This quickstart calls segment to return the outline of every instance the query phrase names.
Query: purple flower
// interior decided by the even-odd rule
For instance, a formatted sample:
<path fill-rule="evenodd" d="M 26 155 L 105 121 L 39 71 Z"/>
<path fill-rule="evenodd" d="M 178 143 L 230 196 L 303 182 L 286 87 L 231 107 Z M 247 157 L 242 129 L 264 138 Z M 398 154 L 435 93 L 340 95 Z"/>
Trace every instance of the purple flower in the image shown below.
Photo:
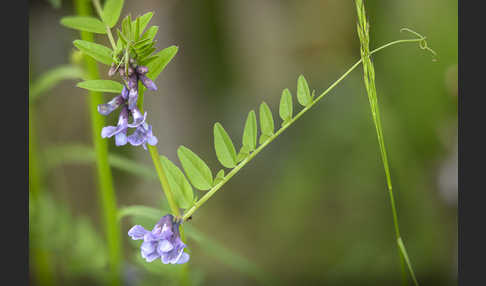
<path fill-rule="evenodd" d="M 120 113 L 118 122 L 117 126 L 107 126 L 103 128 L 101 134 L 102 138 L 109 138 L 113 136 L 115 136 L 115 140 L 116 146 L 121 146 L 126 144 L 127 142 L 127 132 L 129 112 L 127 106 L 124 106 L 124 107 Z"/>
<path fill-rule="evenodd" d="M 134 240 L 145 240 L 141 245 L 141 255 L 147 262 L 151 262 L 158 258 L 165 264 L 182 264 L 188 262 L 190 257 L 187 253 L 184 252 L 185 245 L 180 238 L 179 227 L 180 223 L 174 222 L 173 216 L 169 214 L 161 218 L 151 231 L 146 230 L 142 226 L 138 225 L 133 226 L 128 232 L 128 235 Z"/>
<path fill-rule="evenodd" d="M 153 81 L 145 75 L 143 74 L 139 74 L 139 78 L 142 82 L 145 87 L 150 90 L 154 90 L 153 91 L 157 90 L 157 87 Z"/>
<path fill-rule="evenodd" d="M 139 125 L 136 129 L 132 134 L 128 136 L 128 141 L 131 145 L 136 146 L 142 145 L 143 144 L 144 149 L 147 150 L 146 143 L 147 143 L 151 145 L 156 145 L 158 141 L 157 137 L 154 136 L 152 132 L 152 128 L 153 127 L 145 122 L 143 124 Z"/>

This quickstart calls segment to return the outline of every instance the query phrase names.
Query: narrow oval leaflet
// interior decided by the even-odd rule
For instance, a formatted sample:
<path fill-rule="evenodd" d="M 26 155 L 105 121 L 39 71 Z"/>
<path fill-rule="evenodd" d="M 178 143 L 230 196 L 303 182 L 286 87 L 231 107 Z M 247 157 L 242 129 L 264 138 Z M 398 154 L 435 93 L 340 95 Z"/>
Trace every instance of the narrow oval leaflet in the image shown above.
<path fill-rule="evenodd" d="M 167 175 L 168 182 L 172 191 L 174 194 L 177 203 L 179 207 L 185 209 L 191 207 L 193 203 L 194 196 L 192 187 L 186 178 L 181 170 L 172 162 L 168 158 L 164 156 L 160 156 L 161 163 L 164 170 Z"/>
<path fill-rule="evenodd" d="M 96 18 L 88 16 L 67 16 L 62 18 L 60 22 L 63 26 L 74 29 L 89 32 L 101 34 L 106 34 L 106 30 L 105 25 L 101 21 Z"/>
<path fill-rule="evenodd" d="M 236 150 L 229 136 L 220 123 L 216 123 L 214 126 L 214 142 L 216 154 L 218 159 L 222 165 L 228 168 L 232 168 L 236 166 L 237 162 Z"/>
<path fill-rule="evenodd" d="M 288 88 L 287 88 L 282 91 L 282 93 L 279 108 L 279 113 L 280 117 L 284 122 L 284 123 L 289 121 L 292 117 L 293 113 L 293 106 L 292 97 L 290 92 Z"/>
<path fill-rule="evenodd" d="M 274 120 L 270 109 L 267 104 L 264 101 L 260 106 L 260 119 L 261 131 L 262 135 L 270 136 L 273 135 L 274 131 Z"/>
<path fill-rule="evenodd" d="M 212 187 L 213 183 L 213 179 L 211 170 L 203 160 L 197 155 L 185 146 L 180 146 L 177 151 L 177 155 L 188 178 L 194 187 L 200 190 L 208 190 Z"/>
<path fill-rule="evenodd" d="M 312 103 L 312 98 L 311 96 L 309 87 L 307 82 L 303 75 L 298 76 L 297 91 L 297 97 L 298 101 L 301 105 L 305 107 Z"/>
<path fill-rule="evenodd" d="M 73 43 L 79 50 L 88 55 L 97 61 L 107 65 L 111 65 L 113 61 L 113 57 L 112 50 L 102 45 L 87 41 L 79 40 L 75 40 Z"/>
<path fill-rule="evenodd" d="M 257 123 L 255 111 L 251 110 L 248 115 L 247 118 L 245 125 L 244 130 L 242 141 L 243 145 L 244 146 L 248 147 L 249 151 L 253 151 L 256 149 L 257 139 Z"/>
<path fill-rule="evenodd" d="M 115 93 L 121 93 L 123 89 L 123 85 L 118 82 L 110 80 L 89 80 L 81 82 L 80 82 L 75 86 L 82 88 L 92 91 L 104 92 Z"/>

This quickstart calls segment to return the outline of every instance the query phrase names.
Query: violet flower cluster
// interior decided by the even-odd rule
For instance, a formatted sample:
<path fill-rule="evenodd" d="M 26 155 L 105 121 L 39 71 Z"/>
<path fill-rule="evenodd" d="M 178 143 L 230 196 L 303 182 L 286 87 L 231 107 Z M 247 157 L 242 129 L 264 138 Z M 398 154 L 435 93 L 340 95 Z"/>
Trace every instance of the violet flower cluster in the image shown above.
<path fill-rule="evenodd" d="M 109 76 L 113 76 L 117 71 L 126 83 L 123 88 L 121 94 L 115 97 L 107 103 L 98 105 L 98 112 L 105 116 L 109 114 L 119 107 L 122 107 L 118 118 L 118 122 L 116 126 L 107 126 L 103 128 L 101 134 L 102 138 L 110 138 L 115 136 L 115 142 L 116 146 L 121 146 L 129 143 L 134 146 L 142 145 L 146 151 L 147 149 L 146 144 L 156 145 L 158 141 L 152 132 L 152 127 L 146 121 L 147 113 L 142 114 L 137 107 L 138 91 L 138 81 L 140 80 L 147 89 L 152 90 L 157 90 L 157 87 L 153 81 L 146 76 L 148 68 L 144 66 L 137 66 L 132 58 L 126 71 L 124 64 L 118 67 L 112 66 L 109 71 Z M 135 129 L 129 136 L 128 133 L 129 128 Z M 128 122 L 131 116 L 132 122 Z"/>
<path fill-rule="evenodd" d="M 147 230 L 139 225 L 135 225 L 128 231 L 128 235 L 134 240 L 145 240 L 141 245 L 141 255 L 148 263 L 160 258 L 164 264 L 182 264 L 188 262 L 190 257 L 191 256 L 183 251 L 186 246 L 181 240 L 179 230 L 180 222 L 174 221 L 174 217 L 169 214 L 161 218 L 151 231 Z"/>

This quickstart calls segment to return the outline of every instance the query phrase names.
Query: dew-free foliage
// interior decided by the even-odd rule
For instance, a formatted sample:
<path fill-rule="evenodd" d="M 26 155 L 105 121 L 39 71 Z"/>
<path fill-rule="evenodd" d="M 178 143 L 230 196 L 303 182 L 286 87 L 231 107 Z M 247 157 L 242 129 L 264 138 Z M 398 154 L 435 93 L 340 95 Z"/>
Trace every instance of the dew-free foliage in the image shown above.
<path fill-rule="evenodd" d="M 92 91 L 102 92 L 115 93 L 121 93 L 123 88 L 123 85 L 118 82 L 111 80 L 89 80 L 81 82 L 80 82 L 75 86 L 82 88 Z"/>
<path fill-rule="evenodd" d="M 79 40 L 75 40 L 73 43 L 79 50 L 93 58 L 98 61 L 104 64 L 109 65 L 113 62 L 113 55 L 112 50 L 108 48 L 105 46 L 95 43 L 87 41 Z"/>
<path fill-rule="evenodd" d="M 288 88 L 287 88 L 282 91 L 282 93 L 279 108 L 279 113 L 280 117 L 283 121 L 282 125 L 286 125 L 285 124 L 292 119 L 293 111 L 293 106 L 292 97 L 290 92 Z"/>
<path fill-rule="evenodd" d="M 216 123 L 214 126 L 214 142 L 216 154 L 218 159 L 222 165 L 228 168 L 232 168 L 236 166 L 237 162 L 237 157 L 235 148 L 229 136 L 220 123 Z"/>
<path fill-rule="evenodd" d="M 186 178 L 181 170 L 165 156 L 160 156 L 161 162 L 164 172 L 167 176 L 168 182 L 174 195 L 177 202 L 180 208 L 187 208 L 191 206 L 193 201 L 193 192 L 192 187 Z"/>
<path fill-rule="evenodd" d="M 178 157 L 188 178 L 194 187 L 200 190 L 208 190 L 212 187 L 213 183 L 213 179 L 211 170 L 207 165 L 200 157 L 185 146 L 180 146 L 177 151 Z"/>
<path fill-rule="evenodd" d="M 124 1 L 125 0 L 107 0 L 104 5 L 102 17 L 105 24 L 109 26 L 111 28 L 115 26 L 118 21 L 119 18 L 123 7 Z"/>
<path fill-rule="evenodd" d="M 225 173 L 224 169 L 221 169 L 217 174 L 214 180 L 214 185 L 216 185 L 224 180 L 224 177 Z"/>
<path fill-rule="evenodd" d="M 152 61 L 150 63 L 146 64 L 149 70 L 149 71 L 146 76 L 152 79 L 155 80 L 164 69 L 165 67 L 172 59 L 176 54 L 178 50 L 178 46 L 171 46 L 162 50 L 156 54 L 155 53 L 156 58 Z"/>
<path fill-rule="evenodd" d="M 106 34 L 106 29 L 104 24 L 98 19 L 93 17 L 87 16 L 68 16 L 61 19 L 61 24 L 69 28 L 84 31 L 101 34 Z"/>
<path fill-rule="evenodd" d="M 303 75 L 298 76 L 297 91 L 297 97 L 298 101 L 301 105 L 305 107 L 312 103 L 312 99 L 307 81 L 306 80 Z"/>
<path fill-rule="evenodd" d="M 244 129 L 243 137 L 242 140 L 243 146 L 248 148 L 248 152 L 256 149 L 257 141 L 257 124 L 256 115 L 255 113 L 252 109 L 248 114 Z"/>
<path fill-rule="evenodd" d="M 264 102 L 260 105 L 260 117 L 261 135 L 259 143 L 261 144 L 269 138 L 274 134 L 274 122 L 272 114 L 270 109 L 267 104 Z"/>

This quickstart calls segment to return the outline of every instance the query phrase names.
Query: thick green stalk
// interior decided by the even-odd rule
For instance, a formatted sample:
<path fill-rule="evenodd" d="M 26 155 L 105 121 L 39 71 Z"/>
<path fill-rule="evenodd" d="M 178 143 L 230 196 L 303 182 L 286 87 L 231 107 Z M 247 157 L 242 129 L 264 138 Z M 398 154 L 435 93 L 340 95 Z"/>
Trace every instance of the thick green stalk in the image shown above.
<path fill-rule="evenodd" d="M 364 4 L 362 0 L 357 0 L 356 5 L 358 17 L 358 25 L 357 29 L 361 47 L 360 51 L 363 64 L 363 78 L 368 96 L 373 120 L 377 134 L 380 151 L 386 178 L 394 226 L 402 273 L 402 278 L 404 286 L 408 284 L 407 272 L 405 266 L 408 265 L 408 269 L 415 285 L 418 286 L 418 282 L 415 277 L 415 275 L 400 234 L 397 211 L 394 197 L 391 177 L 383 133 L 375 83 L 375 74 L 374 67 L 371 61 L 369 47 L 369 25 L 366 19 L 366 16 Z M 422 48 L 424 40 L 422 36 L 423 41 L 419 42 Z"/>
<path fill-rule="evenodd" d="M 304 108 L 285 125 L 281 128 L 273 135 L 246 158 L 243 160 L 225 176 L 223 180 L 212 188 L 202 197 L 184 214 L 183 219 L 186 220 L 213 195 L 243 167 L 249 162 L 270 143 L 289 127 L 306 112 L 326 95 L 357 67 L 362 63 L 363 59 L 360 59 L 337 80 L 332 84 L 310 104 Z M 416 43 L 424 40 L 421 38 L 419 39 L 406 39 L 394 41 L 384 45 L 370 52 L 371 55 L 387 47 L 401 43 Z"/>
<path fill-rule="evenodd" d="M 103 222 L 108 248 L 110 272 L 110 285 L 121 285 L 121 273 L 120 269 L 121 263 L 121 254 L 120 227 L 117 220 L 117 211 L 116 200 L 111 171 L 108 161 L 108 148 L 107 141 L 101 138 L 101 131 L 105 123 L 105 119 L 97 111 L 97 105 L 104 103 L 102 93 L 89 91 L 89 109 L 92 127 L 92 134 L 94 147 L 96 155 L 96 162 L 99 191 L 99 198 L 101 203 Z M 88 79 L 100 79 L 97 63 L 92 58 L 85 56 L 84 59 Z M 75 0 L 76 14 L 83 16 L 92 16 L 92 11 L 90 2 L 85 0 Z M 82 31 L 81 36 L 82 40 L 93 42 L 94 38 L 92 33 Z"/>
<path fill-rule="evenodd" d="M 155 168 L 163 191 L 167 199 L 170 208 L 174 216 L 178 218 L 181 216 L 180 210 L 176 203 L 165 174 L 161 164 L 160 157 L 157 147 L 147 144 L 148 149 L 150 154 Z M 190 285 L 189 268 L 188 263 L 186 263 L 180 267 L 182 267 L 181 278 L 180 283 L 182 286 L 186 286 Z M 137 103 L 139 110 L 143 113 L 144 94 L 145 88 L 140 84 Z M 183 228 L 183 224 L 180 229 L 181 239 L 186 242 Z"/>
<path fill-rule="evenodd" d="M 39 166 L 37 147 L 37 138 L 35 130 L 34 118 L 35 114 L 33 105 L 29 102 L 29 188 L 31 204 L 37 209 L 40 207 L 38 203 L 44 185 L 43 180 L 43 175 Z M 34 276 L 36 279 L 36 283 L 40 285 L 55 285 L 54 273 L 52 268 L 51 259 L 48 251 L 43 247 L 44 237 L 42 236 L 43 232 L 35 230 L 31 231 L 38 236 L 38 240 L 36 241 L 31 240 L 30 245 L 31 256 L 32 262 L 31 266 L 34 272 Z"/>

